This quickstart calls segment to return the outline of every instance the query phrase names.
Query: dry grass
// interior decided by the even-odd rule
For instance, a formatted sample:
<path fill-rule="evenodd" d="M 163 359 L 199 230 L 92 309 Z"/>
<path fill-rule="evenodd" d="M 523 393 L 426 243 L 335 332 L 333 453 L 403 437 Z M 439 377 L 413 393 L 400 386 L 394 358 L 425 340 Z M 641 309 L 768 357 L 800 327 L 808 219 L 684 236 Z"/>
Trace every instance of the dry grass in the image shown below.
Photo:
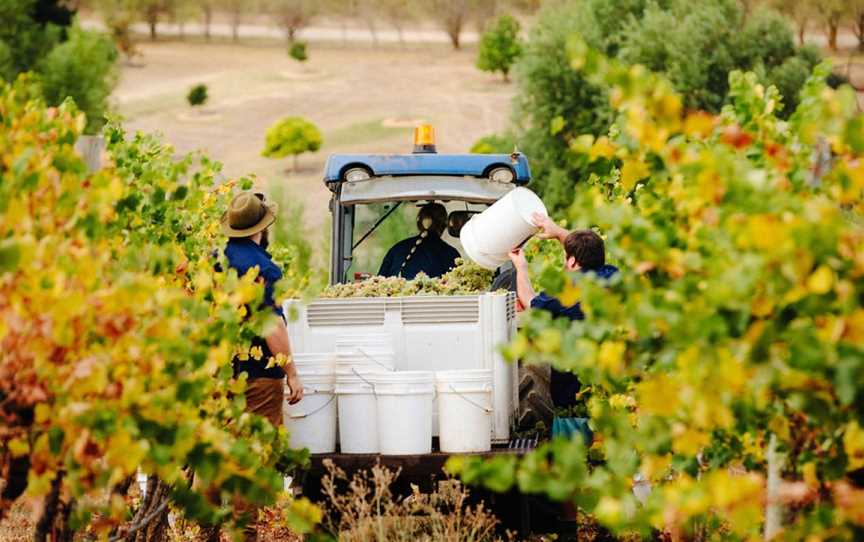
<path fill-rule="evenodd" d="M 472 506 L 469 502 L 469 492 L 458 480 L 440 481 L 436 490 L 430 494 L 421 493 L 415 485 L 412 494 L 403 498 L 393 494 L 390 488 L 400 474 L 378 465 L 367 471 L 361 471 L 348 478 L 344 471 L 328 462 L 328 473 L 322 481 L 323 491 L 327 498 L 325 504 L 325 526 L 342 542 L 489 542 L 503 540 L 496 532 L 499 520 L 480 503 Z M 508 534 L 505 540 L 514 540 L 513 536 Z"/>

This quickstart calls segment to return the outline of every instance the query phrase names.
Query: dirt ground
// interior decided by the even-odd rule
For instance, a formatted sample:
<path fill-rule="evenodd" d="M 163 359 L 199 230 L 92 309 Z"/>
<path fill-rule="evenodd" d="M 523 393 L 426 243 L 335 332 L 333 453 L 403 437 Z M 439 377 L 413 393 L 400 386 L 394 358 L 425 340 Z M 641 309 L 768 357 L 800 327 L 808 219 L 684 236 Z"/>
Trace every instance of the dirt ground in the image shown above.
<path fill-rule="evenodd" d="M 167 41 L 140 44 L 141 56 L 122 68 L 121 79 L 113 98 L 129 130 L 160 131 L 179 153 L 201 149 L 224 164 L 227 177 L 255 173 L 267 186 L 282 185 L 290 199 L 304 204 L 306 222 L 313 239 L 323 238 L 329 193 L 320 181 L 326 156 L 335 152 L 411 152 L 411 127 L 418 121 L 432 122 L 437 130 L 439 152 L 466 152 L 479 137 L 505 128 L 509 120 L 514 87 L 474 67 L 474 50 L 455 52 L 446 47 L 431 44 L 373 49 L 365 44 L 345 48 L 312 44 L 308 62 L 301 64 L 289 58 L 282 44 L 233 45 Z M 284 116 L 303 116 L 318 125 L 324 135 L 324 146 L 318 153 L 301 155 L 299 173 L 287 172 L 291 160 L 272 160 L 260 156 L 266 130 L 275 121 Z M 184 101 L 189 88 L 198 82 L 209 85 L 210 102 L 199 111 L 193 111 Z"/>

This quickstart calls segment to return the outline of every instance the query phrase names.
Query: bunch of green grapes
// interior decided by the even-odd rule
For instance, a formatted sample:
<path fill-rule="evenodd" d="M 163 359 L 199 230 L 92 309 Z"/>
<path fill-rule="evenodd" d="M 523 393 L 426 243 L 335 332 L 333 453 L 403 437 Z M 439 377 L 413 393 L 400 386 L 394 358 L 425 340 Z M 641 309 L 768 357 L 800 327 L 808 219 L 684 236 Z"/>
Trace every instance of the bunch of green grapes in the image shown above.
<path fill-rule="evenodd" d="M 487 291 L 491 283 L 493 273 L 472 262 L 458 258 L 455 266 L 452 270 L 438 278 L 431 278 L 421 272 L 414 279 L 409 280 L 399 277 L 384 277 L 376 276 L 360 282 L 333 285 L 327 288 L 322 292 L 321 297 L 326 298 L 370 297 L 398 297 L 420 295 L 469 295 Z"/>

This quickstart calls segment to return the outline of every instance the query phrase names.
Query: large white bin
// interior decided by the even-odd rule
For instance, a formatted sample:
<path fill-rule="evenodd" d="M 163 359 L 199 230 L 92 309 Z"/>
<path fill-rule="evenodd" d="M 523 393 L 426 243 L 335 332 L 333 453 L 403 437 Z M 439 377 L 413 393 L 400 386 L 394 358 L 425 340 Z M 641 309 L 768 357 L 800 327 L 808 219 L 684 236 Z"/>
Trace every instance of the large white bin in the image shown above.
<path fill-rule="evenodd" d="M 532 213 L 548 214 L 541 199 L 529 189 L 522 187 L 517 187 L 501 198 L 483 212 L 473 216 L 463 227 L 460 234 L 460 239 L 468 257 L 483 267 L 493 270 L 507 261 L 509 251 L 534 235 L 539 230 L 532 222 Z"/>
<path fill-rule="evenodd" d="M 297 318 L 287 324 L 292 347 L 299 352 L 337 352 L 337 371 L 360 362 L 361 358 L 354 356 L 351 362 L 347 361 L 350 353 L 338 353 L 336 343 L 347 334 L 363 335 L 384 333 L 391 338 L 395 354 L 392 364 L 397 371 L 442 371 L 472 369 L 491 369 L 493 374 L 493 442 L 507 442 L 510 437 L 509 428 L 518 408 L 518 390 L 515 365 L 504 360 L 500 349 L 515 333 L 515 307 L 513 293 L 487 293 L 470 296 L 420 296 L 389 298 L 365 298 L 319 299 L 307 304 L 298 300 L 289 300 L 284 304 L 285 314 L 296 314 Z"/>
<path fill-rule="evenodd" d="M 379 439 L 379 452 L 384 455 L 410 455 L 431 453 L 432 433 L 432 407 L 434 391 L 434 373 L 426 371 L 408 371 L 404 372 L 381 373 L 374 375 L 372 380 L 377 398 L 377 420 Z"/>
<path fill-rule="evenodd" d="M 304 398 L 295 405 L 290 405 L 286 400 L 283 405 L 283 410 L 286 427 L 289 433 L 290 444 L 294 448 L 308 448 L 311 453 L 335 453 L 337 424 L 337 408 L 336 397 L 334 393 L 334 376 L 332 372 L 328 374 L 298 374 L 304 389 Z"/>
<path fill-rule="evenodd" d="M 441 371 L 436 373 L 436 390 L 437 394 L 440 450 L 449 453 L 482 452 L 491 450 L 492 422 L 492 372 L 488 370 Z"/>

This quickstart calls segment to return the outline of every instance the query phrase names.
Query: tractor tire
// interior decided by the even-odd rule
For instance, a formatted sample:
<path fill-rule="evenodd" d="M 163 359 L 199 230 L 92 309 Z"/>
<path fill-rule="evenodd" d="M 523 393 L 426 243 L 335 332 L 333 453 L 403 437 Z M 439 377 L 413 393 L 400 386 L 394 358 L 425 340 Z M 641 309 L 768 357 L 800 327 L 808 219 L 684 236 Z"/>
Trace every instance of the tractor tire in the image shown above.
<path fill-rule="evenodd" d="M 551 426 L 552 419 L 554 415 L 554 408 L 550 393 L 550 379 L 551 371 L 549 365 L 524 364 L 520 361 L 519 368 L 519 413 L 517 421 L 517 431 L 530 431 L 541 426 L 548 430 Z"/>

